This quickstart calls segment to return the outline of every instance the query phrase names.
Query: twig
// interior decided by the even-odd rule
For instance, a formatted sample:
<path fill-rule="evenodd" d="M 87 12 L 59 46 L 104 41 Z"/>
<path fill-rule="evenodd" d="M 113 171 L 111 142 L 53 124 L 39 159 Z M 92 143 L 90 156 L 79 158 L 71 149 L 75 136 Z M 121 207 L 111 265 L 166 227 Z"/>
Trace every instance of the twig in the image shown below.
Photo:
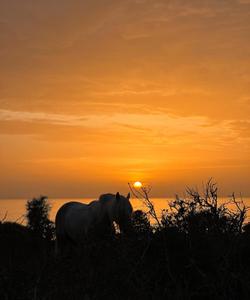
<path fill-rule="evenodd" d="M 2 218 L 0 222 L 2 223 L 3 222 L 6 220 L 8 213 L 8 211 L 6 211 L 4 217 Z"/>
<path fill-rule="evenodd" d="M 21 219 L 20 225 L 21 224 L 22 224 L 26 217 L 24 214 L 22 215 L 15 220 L 15 224 L 16 223 Z"/>

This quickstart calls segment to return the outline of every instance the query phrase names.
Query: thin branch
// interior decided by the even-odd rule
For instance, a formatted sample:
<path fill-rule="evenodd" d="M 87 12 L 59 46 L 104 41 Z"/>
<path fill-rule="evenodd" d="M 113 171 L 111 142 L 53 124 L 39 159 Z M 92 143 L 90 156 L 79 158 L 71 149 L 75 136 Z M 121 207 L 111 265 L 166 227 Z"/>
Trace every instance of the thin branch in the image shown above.
<path fill-rule="evenodd" d="M 2 223 L 3 222 L 6 220 L 8 213 L 8 211 L 6 211 L 4 217 L 2 218 L 0 222 Z"/>
<path fill-rule="evenodd" d="M 15 220 L 15 224 L 16 222 L 17 224 L 20 219 L 22 221 L 18 223 L 22 224 L 23 223 L 26 217 L 24 213 L 23 215 L 22 215 Z"/>

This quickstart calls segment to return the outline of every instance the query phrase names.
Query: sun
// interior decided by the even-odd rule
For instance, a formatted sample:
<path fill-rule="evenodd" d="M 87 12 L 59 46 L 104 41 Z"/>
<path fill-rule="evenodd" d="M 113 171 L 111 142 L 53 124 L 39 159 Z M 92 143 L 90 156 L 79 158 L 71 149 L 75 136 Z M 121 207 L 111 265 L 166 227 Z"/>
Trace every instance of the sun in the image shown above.
<path fill-rule="evenodd" d="M 136 183 L 135 181 L 133 185 L 134 187 L 135 188 L 141 188 L 142 187 L 142 183 L 138 181 L 136 181 Z"/>

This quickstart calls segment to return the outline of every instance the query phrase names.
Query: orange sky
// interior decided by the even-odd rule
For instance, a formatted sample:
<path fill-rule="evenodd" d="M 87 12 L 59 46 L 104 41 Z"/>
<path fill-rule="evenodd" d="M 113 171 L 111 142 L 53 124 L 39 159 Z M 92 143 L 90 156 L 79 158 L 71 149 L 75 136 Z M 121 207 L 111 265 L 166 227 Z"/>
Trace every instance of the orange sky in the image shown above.
<path fill-rule="evenodd" d="M 233 191 L 240 192 L 245 196 L 250 195 L 249 177 L 250 173 L 250 120 L 250 0 L 199 1 L 168 0 L 87 0 L 83 1 L 47 0 L 2 0 L 0 4 L 0 161 L 1 165 L 0 182 L 0 197 L 31 197 L 42 193 L 52 197 L 84 197 L 95 196 L 103 192 L 127 191 L 127 181 L 140 180 L 153 185 L 153 196 L 171 196 L 184 190 L 186 185 L 197 185 L 213 176 L 221 187 L 221 193 L 227 195 Z"/>

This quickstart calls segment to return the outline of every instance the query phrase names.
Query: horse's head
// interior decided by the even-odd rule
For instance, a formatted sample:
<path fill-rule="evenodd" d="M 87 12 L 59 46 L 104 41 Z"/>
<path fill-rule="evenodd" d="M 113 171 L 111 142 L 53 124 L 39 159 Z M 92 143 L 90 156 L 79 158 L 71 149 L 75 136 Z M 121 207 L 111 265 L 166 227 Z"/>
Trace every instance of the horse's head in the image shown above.
<path fill-rule="evenodd" d="M 118 192 L 115 197 L 116 198 L 115 200 L 117 209 L 116 223 L 119 225 L 121 233 L 122 232 L 128 232 L 131 228 L 131 218 L 133 210 L 132 206 L 129 200 L 130 200 L 130 192 L 126 197 L 124 196 L 119 194 L 119 192 Z"/>

